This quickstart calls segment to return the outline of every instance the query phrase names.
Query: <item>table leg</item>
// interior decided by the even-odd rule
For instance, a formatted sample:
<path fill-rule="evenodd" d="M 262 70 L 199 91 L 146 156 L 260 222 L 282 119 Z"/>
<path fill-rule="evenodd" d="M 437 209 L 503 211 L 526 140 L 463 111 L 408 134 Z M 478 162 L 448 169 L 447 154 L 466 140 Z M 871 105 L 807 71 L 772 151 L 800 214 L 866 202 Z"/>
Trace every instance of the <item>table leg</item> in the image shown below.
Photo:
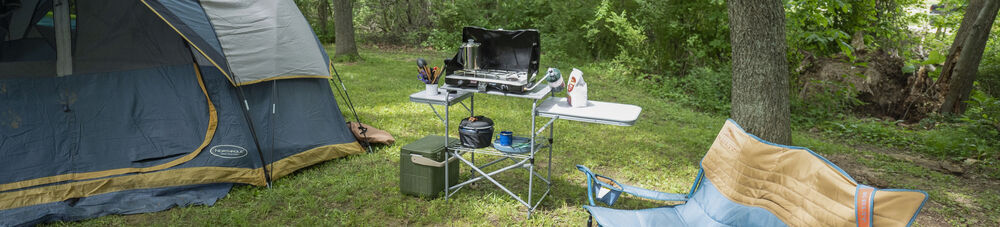
<path fill-rule="evenodd" d="M 449 175 L 449 165 L 448 161 L 450 157 L 449 156 L 450 152 L 448 151 L 449 139 L 449 135 L 448 131 L 449 127 L 449 119 L 450 105 L 445 105 L 445 114 L 444 123 L 445 127 L 444 132 L 445 139 L 444 140 L 445 151 L 444 160 L 445 161 L 444 165 L 445 179 L 444 178 L 445 186 L 444 184 L 445 201 L 448 201 L 449 195 L 449 186 L 450 186 L 448 173 Z"/>
<path fill-rule="evenodd" d="M 476 172 L 486 179 L 494 184 L 509 195 L 516 199 L 516 200 L 530 209 L 531 205 L 527 203 L 514 193 L 494 179 L 488 174 L 477 168 L 471 168 Z M 465 163 L 470 166 L 475 166 L 474 164 L 465 159 L 460 156 L 456 156 L 457 160 L 461 161 Z"/>
<path fill-rule="evenodd" d="M 528 200 L 529 202 L 533 201 L 532 198 L 533 187 L 534 173 L 533 174 L 534 168 L 535 154 L 537 151 L 535 146 L 536 142 L 536 137 L 537 133 L 535 132 L 536 128 L 536 124 L 537 108 L 538 100 L 534 100 L 531 111 L 531 127 L 530 134 L 531 132 L 530 151 L 530 164 L 528 168 L 529 181 L 528 194 Z M 534 207 L 528 204 L 528 217 L 530 217 Z"/>
<path fill-rule="evenodd" d="M 470 117 L 476 116 L 475 115 L 474 109 L 475 107 L 475 94 L 472 94 L 470 97 L 470 105 L 469 109 L 468 109 L 470 113 Z M 472 151 L 470 159 L 473 164 L 475 163 L 475 153 L 473 152 Z M 475 175 L 475 172 L 472 170 L 470 170 L 470 175 Z"/>

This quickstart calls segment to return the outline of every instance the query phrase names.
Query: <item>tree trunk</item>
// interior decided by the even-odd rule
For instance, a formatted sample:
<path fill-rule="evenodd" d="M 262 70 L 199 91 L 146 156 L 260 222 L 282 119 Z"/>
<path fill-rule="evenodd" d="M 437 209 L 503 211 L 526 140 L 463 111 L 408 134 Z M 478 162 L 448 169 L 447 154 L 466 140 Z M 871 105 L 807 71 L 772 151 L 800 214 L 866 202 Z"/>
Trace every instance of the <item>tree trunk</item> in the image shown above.
<path fill-rule="evenodd" d="M 327 29 L 328 25 L 328 19 L 330 15 L 329 2 L 328 0 L 318 0 L 317 3 L 317 7 L 318 21 L 320 29 L 319 28 L 321 37 L 326 37 L 329 33 Z"/>
<path fill-rule="evenodd" d="M 405 0 L 406 8 L 406 12 L 407 26 L 404 26 L 404 32 L 409 32 L 406 28 L 414 27 L 413 26 L 413 18 L 412 5 L 409 0 Z"/>
<path fill-rule="evenodd" d="M 976 18 L 975 23 L 969 31 L 968 37 L 964 40 L 963 49 L 954 68 L 952 81 L 948 85 L 940 111 L 942 113 L 948 113 L 961 114 L 965 112 L 967 106 L 965 102 L 969 98 L 987 42 L 990 31 L 1000 8 L 1000 3 L 992 0 L 986 2 Z"/>
<path fill-rule="evenodd" d="M 749 132 L 763 139 L 780 144 L 791 144 L 789 99 L 788 66 L 786 55 L 785 16 L 781 0 L 729 0 L 728 5 L 732 50 L 732 90 L 731 117 Z"/>
<path fill-rule="evenodd" d="M 969 4 L 966 7 L 963 18 L 959 28 L 956 33 L 954 41 L 950 47 L 937 81 L 935 82 L 936 88 L 939 94 L 944 94 L 949 83 L 959 56 L 963 48 L 964 42 L 968 35 L 970 29 L 973 25 L 979 12 L 983 5 L 984 0 L 970 0 Z"/>
<path fill-rule="evenodd" d="M 355 61 L 360 59 L 355 40 L 355 28 L 353 22 L 353 4 L 354 0 L 333 0 L 334 6 L 334 20 L 336 44 L 334 60 Z"/>

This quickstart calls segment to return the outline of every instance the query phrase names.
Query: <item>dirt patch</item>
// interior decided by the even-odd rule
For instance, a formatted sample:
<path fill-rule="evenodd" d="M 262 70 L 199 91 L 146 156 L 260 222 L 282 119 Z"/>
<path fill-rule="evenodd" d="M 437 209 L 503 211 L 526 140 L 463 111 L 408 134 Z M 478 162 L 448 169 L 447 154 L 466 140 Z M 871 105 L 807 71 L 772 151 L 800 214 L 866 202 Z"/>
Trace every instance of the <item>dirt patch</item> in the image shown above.
<path fill-rule="evenodd" d="M 945 206 L 933 201 L 929 201 L 925 206 L 915 221 L 921 226 L 953 226 L 947 222 L 947 217 L 940 213 L 935 211 L 940 210 Z"/>
<path fill-rule="evenodd" d="M 839 154 L 835 155 L 830 155 L 824 156 L 829 160 L 845 171 L 858 182 L 864 184 L 880 188 L 885 188 L 890 186 L 888 182 L 885 181 L 878 170 L 868 167 L 861 163 L 855 161 L 856 158 L 851 155 Z"/>
<path fill-rule="evenodd" d="M 970 180 L 975 184 L 982 187 L 982 189 L 1000 189 L 1000 180 L 989 176 L 989 172 L 994 170 L 985 168 L 981 165 L 979 160 L 969 159 L 958 162 L 947 160 L 930 158 L 904 151 L 882 147 L 867 145 L 856 145 L 855 148 L 862 151 L 868 151 L 888 155 L 894 159 L 904 161 L 921 167 L 925 169 L 947 174 L 958 176 Z"/>
<path fill-rule="evenodd" d="M 861 114 L 881 118 L 901 119 L 910 122 L 914 122 L 925 117 L 936 109 L 934 103 L 937 100 L 925 95 L 934 82 L 931 78 L 927 77 L 926 68 L 922 68 L 915 73 L 907 73 L 903 72 L 904 61 L 900 57 L 891 55 L 882 51 L 860 50 L 854 53 L 856 57 L 853 63 L 847 56 L 837 55 L 832 57 L 818 58 L 808 56 L 800 63 L 798 85 L 800 89 L 799 97 L 809 101 L 820 94 L 846 90 L 852 92 L 856 98 L 864 103 L 856 107 L 854 111 Z"/>

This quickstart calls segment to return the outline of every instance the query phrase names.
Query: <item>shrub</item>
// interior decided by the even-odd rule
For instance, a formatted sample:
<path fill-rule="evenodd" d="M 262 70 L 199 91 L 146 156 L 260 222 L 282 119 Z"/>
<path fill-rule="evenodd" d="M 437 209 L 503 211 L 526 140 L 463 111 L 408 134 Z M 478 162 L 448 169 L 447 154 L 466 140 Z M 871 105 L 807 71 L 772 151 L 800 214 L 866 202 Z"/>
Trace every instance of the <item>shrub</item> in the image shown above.
<path fill-rule="evenodd" d="M 693 69 L 690 74 L 681 76 L 652 74 L 643 74 L 637 79 L 630 79 L 619 77 L 620 83 L 630 86 L 642 87 L 651 94 L 666 101 L 674 102 L 694 108 L 700 111 L 721 115 L 728 115 L 730 110 L 731 92 L 731 74 L 728 66 L 710 67 L 705 66 Z M 628 70 L 622 68 L 620 64 L 609 63 L 602 67 L 614 72 Z"/>
<path fill-rule="evenodd" d="M 807 94 L 801 96 L 797 95 L 792 95 L 790 100 L 791 104 L 792 120 L 798 125 L 816 125 L 827 120 L 844 118 L 846 113 L 856 106 L 863 104 L 857 97 L 858 92 L 854 85 L 846 82 L 817 80 L 806 82 L 813 84 Z M 792 91 L 797 94 L 802 91 Z"/>

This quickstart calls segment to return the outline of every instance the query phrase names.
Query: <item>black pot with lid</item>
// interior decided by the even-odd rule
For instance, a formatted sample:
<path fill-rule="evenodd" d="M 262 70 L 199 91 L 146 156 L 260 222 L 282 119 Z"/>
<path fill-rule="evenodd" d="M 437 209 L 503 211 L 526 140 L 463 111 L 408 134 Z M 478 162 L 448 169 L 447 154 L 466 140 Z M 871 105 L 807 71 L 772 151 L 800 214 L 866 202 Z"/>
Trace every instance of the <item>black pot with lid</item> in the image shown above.
<path fill-rule="evenodd" d="M 460 139 L 462 146 L 470 148 L 483 148 L 491 145 L 494 131 L 494 122 L 490 118 L 483 116 L 474 116 L 462 120 L 460 123 L 459 128 Z"/>

